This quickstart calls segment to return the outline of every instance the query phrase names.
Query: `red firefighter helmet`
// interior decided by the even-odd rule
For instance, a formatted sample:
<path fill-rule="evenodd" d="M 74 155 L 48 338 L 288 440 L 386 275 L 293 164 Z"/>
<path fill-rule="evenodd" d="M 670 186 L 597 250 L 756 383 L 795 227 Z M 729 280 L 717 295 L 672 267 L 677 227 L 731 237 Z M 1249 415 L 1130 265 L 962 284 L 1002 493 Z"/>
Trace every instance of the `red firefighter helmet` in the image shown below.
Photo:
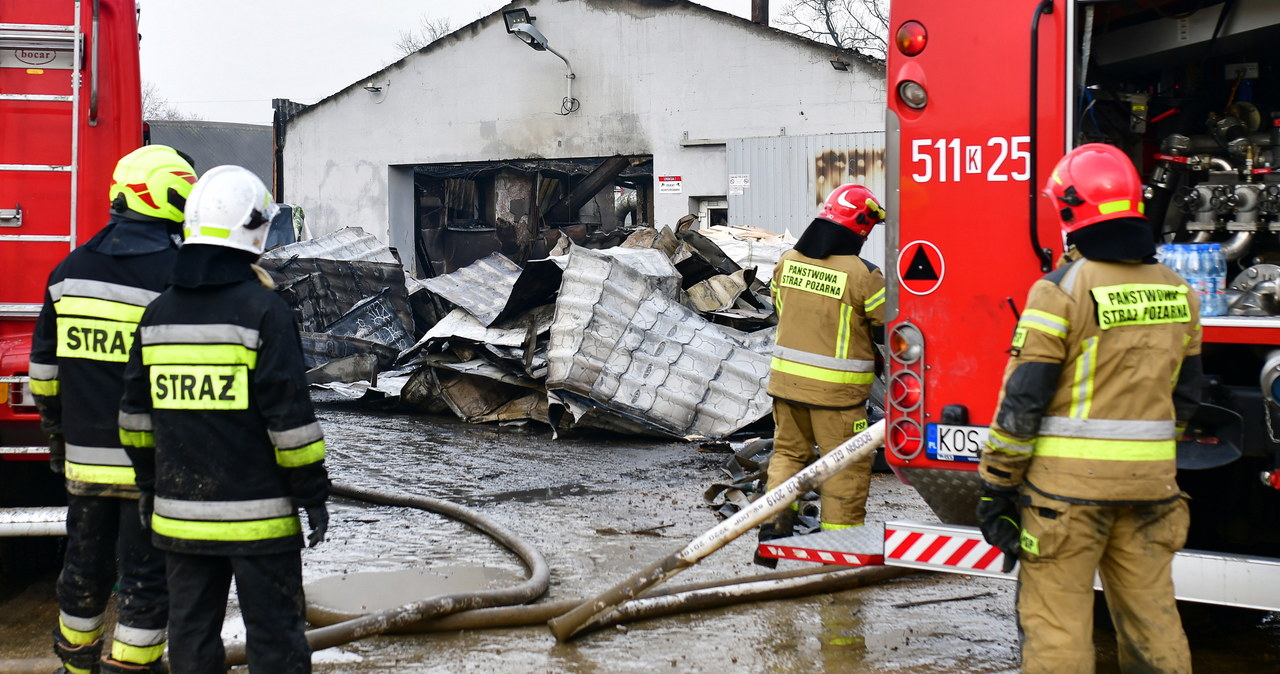
<path fill-rule="evenodd" d="M 817 217 L 830 221 L 845 227 L 864 238 L 868 236 L 874 225 L 886 219 L 886 213 L 870 190 L 859 184 L 843 184 L 832 191 Z"/>
<path fill-rule="evenodd" d="M 1115 146 L 1099 143 L 1091 143 L 1075 148 L 1060 159 L 1051 174 L 1042 192 L 1054 201 L 1063 234 L 1069 234 L 1095 223 L 1120 218 L 1144 218 L 1143 186 L 1135 168 L 1127 156 Z"/>

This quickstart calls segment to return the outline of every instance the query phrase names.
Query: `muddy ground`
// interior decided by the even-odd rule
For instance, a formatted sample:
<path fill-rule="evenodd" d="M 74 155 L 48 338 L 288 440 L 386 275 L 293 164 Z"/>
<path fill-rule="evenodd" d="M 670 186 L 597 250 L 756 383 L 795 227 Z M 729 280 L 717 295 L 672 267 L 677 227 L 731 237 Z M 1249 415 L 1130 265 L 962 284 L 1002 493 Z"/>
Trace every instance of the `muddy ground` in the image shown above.
<path fill-rule="evenodd" d="M 473 508 L 531 542 L 545 555 L 553 576 L 546 600 L 592 596 L 683 545 L 719 521 L 703 501 L 703 490 L 726 477 L 720 468 L 727 454 L 701 451 L 698 445 L 603 435 L 576 435 L 555 440 L 544 426 L 465 425 L 453 419 L 374 411 L 319 394 L 317 409 L 327 434 L 329 470 L 334 481 L 356 487 L 430 496 Z M 586 635 L 568 644 L 558 644 L 545 626 L 374 638 L 314 654 L 316 672 L 650 672 L 789 672 L 793 671 L 1014 672 L 1018 663 L 1013 582 L 949 575 L 920 575 L 861 589 L 807 598 L 757 603 L 645 621 Z M 494 583 L 517 582 L 524 572 L 516 558 L 477 532 L 435 514 L 335 499 L 329 541 L 303 553 L 307 583 L 359 571 L 422 569 L 444 574 L 483 568 Z M 1280 615 L 1185 606 L 1197 671 L 1248 672 L 1280 670 Z M 51 572 L 0 578 L 0 659 L 47 656 L 48 631 L 56 621 Z M 673 579 L 674 584 L 741 577 L 766 571 L 750 563 L 754 543 L 745 536 Z M 868 509 L 877 519 L 934 519 L 922 500 L 890 474 L 876 474 Z M 1115 671 L 1113 638 L 1103 627 L 1097 633 L 1100 672 Z M 229 638 L 244 638 L 234 606 L 223 633 Z M 778 568 L 801 568 L 804 563 L 783 561 Z"/>

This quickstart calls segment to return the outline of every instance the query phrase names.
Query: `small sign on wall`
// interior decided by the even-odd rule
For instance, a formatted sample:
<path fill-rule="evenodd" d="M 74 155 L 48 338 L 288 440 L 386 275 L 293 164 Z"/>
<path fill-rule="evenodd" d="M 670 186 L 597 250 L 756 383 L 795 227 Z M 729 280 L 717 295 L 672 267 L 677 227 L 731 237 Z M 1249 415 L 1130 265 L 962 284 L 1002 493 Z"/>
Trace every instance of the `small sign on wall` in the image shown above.
<path fill-rule="evenodd" d="M 745 191 L 750 185 L 750 179 L 749 174 L 729 174 L 729 186 L 728 195 L 743 195 Z"/>
<path fill-rule="evenodd" d="M 682 178 L 678 175 L 673 176 L 658 176 L 658 193 L 663 194 L 678 194 L 682 193 Z"/>

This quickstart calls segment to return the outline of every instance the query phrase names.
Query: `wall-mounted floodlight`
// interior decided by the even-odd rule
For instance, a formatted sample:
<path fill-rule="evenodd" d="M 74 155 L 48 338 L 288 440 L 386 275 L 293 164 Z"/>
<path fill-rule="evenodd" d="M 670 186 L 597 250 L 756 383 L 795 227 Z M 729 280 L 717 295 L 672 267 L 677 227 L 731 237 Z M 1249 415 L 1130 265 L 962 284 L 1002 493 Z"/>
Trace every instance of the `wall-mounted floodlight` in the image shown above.
<path fill-rule="evenodd" d="M 832 57 L 830 60 L 831 65 L 835 70 L 848 72 L 849 70 L 850 63 L 838 57 Z"/>
<path fill-rule="evenodd" d="M 562 102 L 562 111 L 556 114 L 566 115 L 578 110 L 579 102 L 572 96 L 572 87 L 573 81 L 576 77 L 567 58 L 549 46 L 547 38 L 537 29 L 532 24 L 536 17 L 530 17 L 527 10 L 522 8 L 503 11 L 503 16 L 507 32 L 516 36 L 532 48 L 539 51 L 548 51 L 562 60 L 566 64 L 567 94 Z"/>
<path fill-rule="evenodd" d="M 362 88 L 371 93 L 379 93 L 383 90 L 381 86 L 377 85 L 372 81 L 371 81 Z"/>

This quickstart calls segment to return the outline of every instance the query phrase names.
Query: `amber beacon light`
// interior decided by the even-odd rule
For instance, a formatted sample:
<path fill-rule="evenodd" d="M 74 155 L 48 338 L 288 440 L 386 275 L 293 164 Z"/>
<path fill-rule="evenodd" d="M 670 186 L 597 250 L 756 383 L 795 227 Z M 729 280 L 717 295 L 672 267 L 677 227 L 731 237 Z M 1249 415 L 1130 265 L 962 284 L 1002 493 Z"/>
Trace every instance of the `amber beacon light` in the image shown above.
<path fill-rule="evenodd" d="M 907 56 L 915 56 L 921 53 L 927 45 L 927 32 L 923 24 L 917 21 L 907 21 L 902 24 L 897 32 L 895 42 L 900 52 Z"/>

